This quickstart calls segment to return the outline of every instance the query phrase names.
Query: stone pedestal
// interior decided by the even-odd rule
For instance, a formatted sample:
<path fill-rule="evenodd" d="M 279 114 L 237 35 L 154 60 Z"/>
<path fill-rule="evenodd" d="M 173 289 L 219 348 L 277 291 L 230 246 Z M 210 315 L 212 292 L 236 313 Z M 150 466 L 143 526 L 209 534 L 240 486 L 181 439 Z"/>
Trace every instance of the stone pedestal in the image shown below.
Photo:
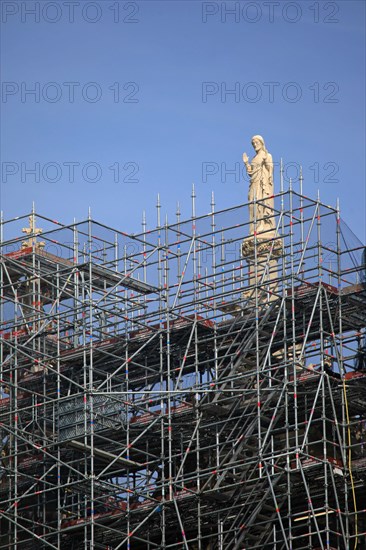
<path fill-rule="evenodd" d="M 277 279 L 278 277 L 278 259 L 282 253 L 283 248 L 281 239 L 273 240 L 270 235 L 263 238 L 251 236 L 243 240 L 241 248 L 242 257 L 246 259 L 248 266 L 249 275 L 248 284 L 249 288 L 243 292 L 243 298 L 255 300 L 256 293 L 255 287 L 258 287 L 258 298 L 261 303 L 273 301 L 277 299 L 276 293 L 278 285 Z"/>

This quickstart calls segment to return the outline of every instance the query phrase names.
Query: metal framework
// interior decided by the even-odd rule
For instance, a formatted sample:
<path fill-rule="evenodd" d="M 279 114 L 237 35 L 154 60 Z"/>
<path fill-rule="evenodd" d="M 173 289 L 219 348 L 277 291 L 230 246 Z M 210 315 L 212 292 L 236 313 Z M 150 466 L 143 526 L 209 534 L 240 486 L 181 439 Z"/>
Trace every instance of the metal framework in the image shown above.
<path fill-rule="evenodd" d="M 363 245 L 349 239 L 338 210 L 290 189 L 275 196 L 276 236 L 255 235 L 249 248 L 246 204 L 216 212 L 213 198 L 209 215 L 197 216 L 193 190 L 191 219 L 182 220 L 178 207 L 176 223 L 161 220 L 158 200 L 156 229 L 148 230 L 144 218 L 141 234 L 127 234 L 91 220 L 66 225 L 31 212 L 27 241 L 20 231 L 28 217 L 1 222 L 0 429 L 0 549 L 38 549 L 95 550 L 149 549 L 235 550 L 252 549 L 365 549 L 366 517 L 366 384 L 364 332 L 366 325 L 365 255 Z"/>

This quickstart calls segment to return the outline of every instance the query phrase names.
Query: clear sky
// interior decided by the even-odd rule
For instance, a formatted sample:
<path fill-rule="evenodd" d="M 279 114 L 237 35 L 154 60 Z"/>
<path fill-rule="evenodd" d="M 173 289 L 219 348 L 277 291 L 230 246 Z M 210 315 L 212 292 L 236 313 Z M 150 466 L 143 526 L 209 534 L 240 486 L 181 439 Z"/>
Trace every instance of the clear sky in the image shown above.
<path fill-rule="evenodd" d="M 66 223 L 86 218 L 89 205 L 94 218 L 127 232 L 141 231 L 141 210 L 146 210 L 149 226 L 154 225 L 156 196 L 160 193 L 163 210 L 173 223 L 178 200 L 184 217 L 190 216 L 192 182 L 196 185 L 198 214 L 208 212 L 211 192 L 215 192 L 217 210 L 246 201 L 248 183 L 241 173 L 243 151 L 252 154 L 250 139 L 255 134 L 262 134 L 275 162 L 284 159 L 286 180 L 293 176 L 297 190 L 298 165 L 303 164 L 305 195 L 316 196 L 318 188 L 323 202 L 334 205 L 340 198 L 342 217 L 361 240 L 365 241 L 365 1 L 344 1 L 250 2 L 150 1 L 1 1 L 1 56 L 2 78 L 1 115 L 1 207 L 6 218 L 30 212 L 33 199 L 38 212 Z M 278 168 L 274 185 L 279 189 Z"/>

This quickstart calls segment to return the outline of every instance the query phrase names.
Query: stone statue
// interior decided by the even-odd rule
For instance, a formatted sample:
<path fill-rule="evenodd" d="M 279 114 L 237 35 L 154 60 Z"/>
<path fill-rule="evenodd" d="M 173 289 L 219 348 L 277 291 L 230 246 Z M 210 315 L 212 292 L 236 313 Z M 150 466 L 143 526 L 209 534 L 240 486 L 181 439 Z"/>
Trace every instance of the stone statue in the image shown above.
<path fill-rule="evenodd" d="M 263 137 L 255 135 L 251 141 L 256 154 L 250 162 L 245 152 L 242 157 L 250 180 L 248 199 L 249 203 L 249 220 L 250 224 L 249 235 L 243 239 L 241 250 L 241 254 L 248 264 L 248 276 L 246 288 L 243 293 L 243 297 L 249 304 L 252 299 L 259 300 L 260 304 L 278 300 L 278 259 L 283 253 L 282 239 L 276 233 L 276 222 L 274 208 L 273 167 L 272 157 L 266 149 Z"/>
<path fill-rule="evenodd" d="M 267 239 L 272 237 L 275 226 L 275 221 L 273 209 L 274 207 L 273 170 L 273 162 L 271 154 L 266 149 L 264 139 L 260 135 L 256 135 L 250 140 L 256 153 L 250 163 L 246 153 L 243 154 L 243 159 L 250 181 L 248 198 L 249 202 L 250 235 L 253 235 L 255 230 L 257 235 L 264 233 L 261 238 Z M 259 201 L 254 204 L 254 200 Z M 257 225 L 255 229 L 255 220 Z"/>

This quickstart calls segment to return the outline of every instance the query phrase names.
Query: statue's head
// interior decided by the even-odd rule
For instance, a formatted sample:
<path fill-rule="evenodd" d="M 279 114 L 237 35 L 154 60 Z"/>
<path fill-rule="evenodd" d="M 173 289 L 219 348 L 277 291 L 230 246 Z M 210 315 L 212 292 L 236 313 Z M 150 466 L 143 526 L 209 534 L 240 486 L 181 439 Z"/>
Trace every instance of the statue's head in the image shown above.
<path fill-rule="evenodd" d="M 263 148 L 265 151 L 265 143 L 263 137 L 259 135 L 255 135 L 254 137 L 253 135 L 251 142 L 255 151 L 257 152 L 261 150 Z"/>

